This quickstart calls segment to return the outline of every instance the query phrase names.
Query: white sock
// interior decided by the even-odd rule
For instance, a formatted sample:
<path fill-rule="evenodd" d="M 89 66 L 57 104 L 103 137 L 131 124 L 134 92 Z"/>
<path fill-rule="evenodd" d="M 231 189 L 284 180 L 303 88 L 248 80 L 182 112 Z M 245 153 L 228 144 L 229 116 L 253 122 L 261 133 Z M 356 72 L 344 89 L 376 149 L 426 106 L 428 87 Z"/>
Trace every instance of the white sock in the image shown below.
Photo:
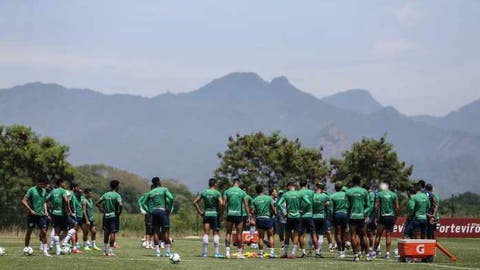
<path fill-rule="evenodd" d="M 61 250 L 60 243 L 60 241 L 59 236 L 55 235 L 54 237 L 54 241 L 56 249 L 56 254 L 59 255 Z"/>
<path fill-rule="evenodd" d="M 209 236 L 206 234 L 204 234 L 203 239 L 203 253 L 206 253 L 204 254 L 208 253 L 208 246 Z"/>
<path fill-rule="evenodd" d="M 226 253 L 229 254 L 230 252 L 230 247 L 226 247 Z"/>
<path fill-rule="evenodd" d="M 103 250 L 106 254 L 108 251 L 109 244 L 108 243 L 104 243 L 104 244 Z"/>
<path fill-rule="evenodd" d="M 48 253 L 48 244 L 42 244 L 42 250 L 44 254 Z"/>
<path fill-rule="evenodd" d="M 270 254 L 274 254 L 274 248 L 270 248 Z"/>
<path fill-rule="evenodd" d="M 263 255 L 263 249 L 259 250 L 259 253 L 258 253 L 261 258 Z"/>
<path fill-rule="evenodd" d="M 215 253 L 218 254 L 219 252 L 219 246 L 220 238 L 218 234 L 216 235 L 214 235 L 213 238 Z"/>
<path fill-rule="evenodd" d="M 160 248 L 158 244 L 154 246 L 156 247 L 155 248 L 156 252 L 160 252 Z"/>
<path fill-rule="evenodd" d="M 302 251 L 302 254 L 306 254 L 306 249 L 304 248 L 300 251 Z"/>
<path fill-rule="evenodd" d="M 96 247 L 96 240 L 92 240 L 92 246 Z"/>
<path fill-rule="evenodd" d="M 290 245 L 286 244 L 284 246 L 284 255 L 288 254 L 288 250 L 289 246 Z"/>
<path fill-rule="evenodd" d="M 166 252 L 170 252 L 170 244 L 165 244 L 165 250 Z"/>
<path fill-rule="evenodd" d="M 50 234 L 50 246 L 54 247 L 53 246 L 55 241 L 55 231 L 53 228 Z"/>
<path fill-rule="evenodd" d="M 293 245 L 292 251 L 292 255 L 295 255 L 296 253 L 296 251 L 298 247 L 298 245 Z"/>
<path fill-rule="evenodd" d="M 318 238 L 317 245 L 318 243 L 318 251 L 321 252 L 323 243 L 324 241 L 324 237 L 323 235 L 319 235 Z"/>
<path fill-rule="evenodd" d="M 255 226 L 250 226 L 250 238 L 252 242 L 253 240 L 253 238 L 256 230 Z"/>
<path fill-rule="evenodd" d="M 76 234 L 76 230 L 74 229 L 70 229 L 67 234 L 63 242 L 63 244 L 68 244 L 72 237 Z"/>

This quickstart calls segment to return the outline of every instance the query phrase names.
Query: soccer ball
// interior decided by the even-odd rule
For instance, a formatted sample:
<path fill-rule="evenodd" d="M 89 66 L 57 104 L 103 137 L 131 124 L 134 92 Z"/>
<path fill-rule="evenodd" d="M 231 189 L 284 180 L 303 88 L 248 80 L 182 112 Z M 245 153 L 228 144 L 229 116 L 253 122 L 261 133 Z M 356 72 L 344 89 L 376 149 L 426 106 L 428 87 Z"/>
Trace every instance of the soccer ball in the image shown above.
<path fill-rule="evenodd" d="M 34 250 L 30 247 L 25 247 L 23 250 L 24 255 L 29 256 L 31 256 L 33 254 Z"/>
<path fill-rule="evenodd" d="M 64 255 L 69 255 L 71 252 L 71 248 L 68 246 L 63 246 L 61 249 L 61 254 Z"/>
<path fill-rule="evenodd" d="M 0 247 L 0 256 L 6 255 L 5 254 L 6 250 L 4 249 L 6 248 Z"/>
<path fill-rule="evenodd" d="M 251 243 L 250 248 L 255 249 L 259 248 L 258 247 L 258 244 L 254 243 Z"/>
<path fill-rule="evenodd" d="M 179 254 L 175 253 L 174 252 L 171 256 L 170 254 L 169 261 L 172 264 L 176 264 L 180 263 L 181 259 Z"/>

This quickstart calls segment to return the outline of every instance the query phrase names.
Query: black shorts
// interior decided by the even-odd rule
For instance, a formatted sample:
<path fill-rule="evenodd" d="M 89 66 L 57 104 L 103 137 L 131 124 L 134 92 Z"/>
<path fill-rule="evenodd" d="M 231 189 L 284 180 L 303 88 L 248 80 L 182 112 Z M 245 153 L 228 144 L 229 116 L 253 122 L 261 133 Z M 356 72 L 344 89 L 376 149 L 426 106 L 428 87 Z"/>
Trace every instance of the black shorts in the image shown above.
<path fill-rule="evenodd" d="M 377 228 L 377 226 L 374 220 L 372 221 L 371 219 L 367 224 L 367 232 L 372 233 L 376 232 Z"/>
<path fill-rule="evenodd" d="M 314 223 L 313 218 L 309 217 L 302 217 L 301 220 L 301 229 L 300 233 L 304 234 L 305 233 L 310 233 L 308 234 L 315 233 L 315 227 Z"/>
<path fill-rule="evenodd" d="M 352 226 L 355 226 L 356 228 L 356 232 L 357 234 L 361 234 L 361 233 L 365 228 L 365 220 L 363 219 L 349 219 L 350 230 L 351 229 L 352 231 Z"/>
<path fill-rule="evenodd" d="M 431 225 L 428 221 L 426 231 L 426 237 L 429 239 L 433 239 L 435 235 L 435 233 L 437 229 L 437 224 L 436 222 L 432 224 Z"/>
<path fill-rule="evenodd" d="M 393 216 L 382 216 L 381 218 L 380 216 L 379 224 L 381 224 L 386 232 L 391 233 L 393 232 L 393 230 L 395 223 L 395 217 Z"/>
<path fill-rule="evenodd" d="M 275 220 L 275 233 L 279 235 L 284 235 L 285 233 L 285 231 L 286 223 L 283 223 L 277 220 Z"/>
<path fill-rule="evenodd" d="M 324 235 L 326 233 L 326 229 L 327 227 L 325 221 L 325 219 L 316 219 L 314 218 L 313 220 L 315 228 L 315 231 L 317 235 Z"/>
<path fill-rule="evenodd" d="M 203 219 L 203 224 L 209 224 L 212 230 L 217 231 L 221 230 L 220 229 L 220 225 L 219 218 L 218 216 L 204 216 Z"/>
<path fill-rule="evenodd" d="M 301 232 L 302 228 L 302 223 L 300 218 L 288 218 L 287 216 L 286 228 L 286 232 L 291 232 L 292 230 L 296 232 Z"/>
<path fill-rule="evenodd" d="M 411 222 L 412 230 L 414 232 L 419 232 L 422 234 L 426 234 L 427 224 L 428 223 L 427 220 L 420 220 L 416 218 L 413 218 Z"/>
<path fill-rule="evenodd" d="M 119 230 L 118 223 L 119 225 L 119 218 L 117 215 L 116 217 L 106 218 L 104 216 L 103 221 L 103 227 L 104 231 L 111 233 L 117 233 Z"/>
<path fill-rule="evenodd" d="M 73 228 L 77 225 L 78 225 L 78 221 L 76 217 L 72 216 L 68 216 L 67 219 L 68 229 L 72 229 Z"/>
<path fill-rule="evenodd" d="M 52 215 L 52 219 L 53 225 L 55 228 L 59 228 L 61 230 L 67 230 L 68 226 L 68 217 L 66 216 L 62 216 Z"/>
<path fill-rule="evenodd" d="M 273 228 L 273 220 L 270 218 L 257 218 L 256 221 L 256 226 L 258 229 L 265 230 L 269 230 Z"/>
<path fill-rule="evenodd" d="M 146 235 L 152 235 L 154 234 L 153 227 L 153 219 L 151 214 L 146 214 L 144 218 L 145 226 L 145 231 Z"/>
<path fill-rule="evenodd" d="M 226 221 L 232 223 L 236 225 L 243 224 L 244 222 L 244 217 L 240 216 L 227 216 Z"/>
<path fill-rule="evenodd" d="M 155 209 L 152 213 L 152 226 L 155 227 L 165 228 L 169 228 L 170 225 L 169 216 L 167 212 L 165 210 Z"/>
<path fill-rule="evenodd" d="M 334 214 L 333 222 L 335 226 L 340 226 L 344 229 L 346 228 L 349 222 L 349 219 L 347 214 L 348 213 L 338 212 Z"/>
<path fill-rule="evenodd" d="M 30 229 L 32 229 L 36 227 L 40 229 L 46 229 L 48 226 L 48 218 L 45 216 L 32 215 L 28 215 L 27 218 L 27 227 Z"/>

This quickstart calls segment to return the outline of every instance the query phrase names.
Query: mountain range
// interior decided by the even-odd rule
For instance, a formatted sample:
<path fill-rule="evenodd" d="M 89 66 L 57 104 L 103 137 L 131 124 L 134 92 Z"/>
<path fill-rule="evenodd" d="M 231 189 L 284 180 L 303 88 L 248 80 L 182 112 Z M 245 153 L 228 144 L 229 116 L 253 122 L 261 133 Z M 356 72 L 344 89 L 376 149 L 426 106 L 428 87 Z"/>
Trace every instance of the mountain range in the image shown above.
<path fill-rule="evenodd" d="M 307 147 L 323 147 L 326 158 L 339 156 L 355 141 L 365 137 L 380 137 L 386 133 L 402 160 L 414 166 L 414 177 L 422 178 L 434 184 L 438 193 L 445 195 L 467 191 L 480 192 L 478 177 L 480 171 L 480 126 L 474 123 L 480 119 L 480 99 L 444 117 L 418 116 L 408 117 L 389 106 L 383 106 L 365 90 L 350 90 L 320 99 L 296 88 L 283 76 L 267 82 L 255 73 L 231 73 L 191 92 L 178 94 L 167 93 L 151 98 L 121 94 L 107 95 L 88 89 L 69 89 L 56 84 L 30 83 L 0 90 L 0 124 L 26 124 L 41 134 L 51 136 L 71 147 L 70 161 L 75 164 L 102 163 L 115 166 L 148 177 L 157 175 L 176 178 L 187 184 L 195 192 L 206 186 L 206 182 L 218 164 L 216 153 L 225 150 L 228 137 L 237 133 L 243 134 L 258 131 L 270 132 L 279 130 L 283 134 L 291 138 L 300 138 Z"/>

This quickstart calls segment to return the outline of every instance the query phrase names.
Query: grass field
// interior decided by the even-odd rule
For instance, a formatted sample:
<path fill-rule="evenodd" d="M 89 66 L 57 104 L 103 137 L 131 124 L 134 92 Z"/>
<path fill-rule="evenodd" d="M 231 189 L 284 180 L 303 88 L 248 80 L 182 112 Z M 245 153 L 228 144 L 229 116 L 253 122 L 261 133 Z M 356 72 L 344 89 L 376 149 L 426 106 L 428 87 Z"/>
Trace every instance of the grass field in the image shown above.
<path fill-rule="evenodd" d="M 378 259 L 372 262 L 362 261 L 358 263 L 351 262 L 351 257 L 342 260 L 335 258 L 333 253 L 325 252 L 325 258 L 320 259 L 314 258 L 297 259 L 293 260 L 285 259 L 247 259 L 243 260 L 229 259 L 200 258 L 201 248 L 200 240 L 176 239 L 172 251 L 181 255 L 182 260 L 180 264 L 171 265 L 165 257 L 158 258 L 154 256 L 154 251 L 139 248 L 140 241 L 133 238 L 120 238 L 118 241 L 122 248 L 116 250 L 117 257 L 103 257 L 100 252 L 89 251 L 83 254 L 74 254 L 66 256 L 54 256 L 50 258 L 43 257 L 38 249 L 37 240 L 31 244 L 35 249 L 34 255 L 26 257 L 22 254 L 23 246 L 21 239 L 6 236 L 0 238 L 0 246 L 8 249 L 6 255 L 0 257 L 0 269 L 4 270 L 45 269 L 94 270 L 98 269 L 107 270 L 133 269 L 137 270 L 146 269 L 150 270 L 155 269 L 215 269 L 268 269 L 289 270 L 297 268 L 308 269 L 347 269 L 355 266 L 355 270 L 394 269 L 480 269 L 480 240 L 472 239 L 441 239 L 440 241 L 460 259 L 453 264 L 443 254 L 438 253 L 434 263 L 428 264 L 421 263 L 411 264 L 399 263 L 394 259 L 390 260 Z M 211 246 L 209 252 L 214 253 Z"/>

